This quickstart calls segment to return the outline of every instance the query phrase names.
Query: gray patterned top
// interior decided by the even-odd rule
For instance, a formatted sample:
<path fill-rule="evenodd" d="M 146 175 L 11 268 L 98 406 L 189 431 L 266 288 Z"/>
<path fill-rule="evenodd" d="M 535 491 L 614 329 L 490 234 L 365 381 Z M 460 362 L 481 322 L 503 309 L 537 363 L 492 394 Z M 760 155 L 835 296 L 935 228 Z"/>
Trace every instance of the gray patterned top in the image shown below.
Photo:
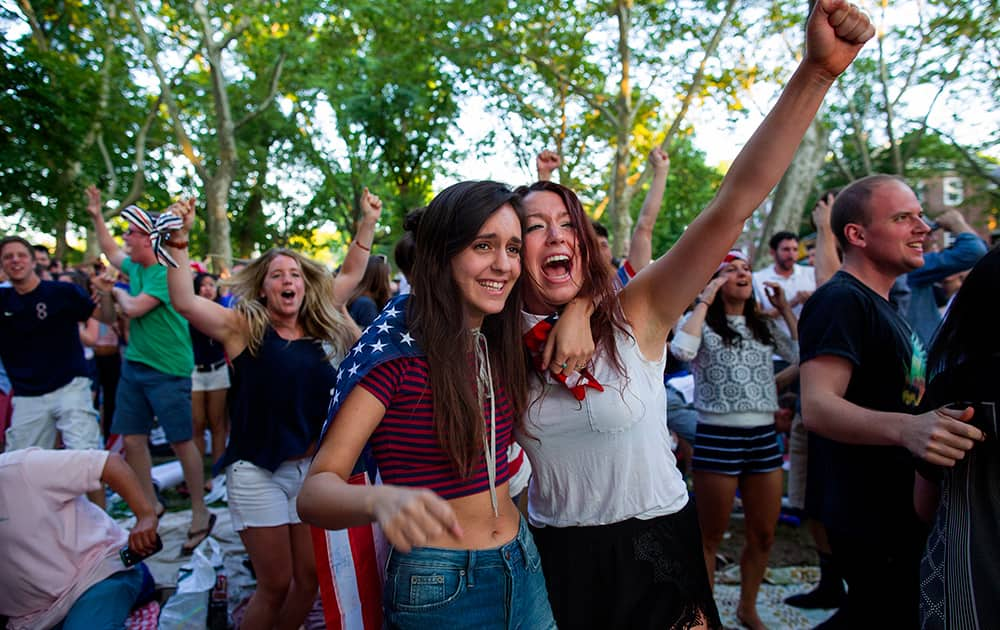
<path fill-rule="evenodd" d="M 747 326 L 743 316 L 727 316 L 730 326 L 743 337 L 740 342 L 731 346 L 725 344 L 722 338 L 706 324 L 702 326 L 702 337 L 694 336 L 678 330 L 670 346 L 672 352 L 678 359 L 691 362 L 695 385 L 694 407 L 700 411 L 712 413 L 758 412 L 775 412 L 778 408 L 772 360 L 772 355 L 776 353 L 791 363 L 798 364 L 798 343 L 777 327 L 773 319 L 767 321 L 776 346 L 765 345 L 756 340 Z"/>

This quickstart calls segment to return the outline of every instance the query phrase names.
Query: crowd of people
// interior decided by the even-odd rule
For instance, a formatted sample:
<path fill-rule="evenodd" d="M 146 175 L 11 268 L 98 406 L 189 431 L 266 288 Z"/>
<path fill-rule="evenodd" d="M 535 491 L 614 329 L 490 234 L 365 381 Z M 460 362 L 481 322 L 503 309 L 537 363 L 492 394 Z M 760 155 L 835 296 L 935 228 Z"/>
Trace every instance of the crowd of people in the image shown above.
<path fill-rule="evenodd" d="M 654 176 L 625 259 L 619 261 L 573 190 L 551 180 L 561 158 L 548 150 L 538 155 L 538 182 L 515 188 L 489 180 L 454 184 L 408 215 L 393 257 L 405 280 L 394 288 L 388 257 L 370 253 L 383 202 L 365 189 L 356 233 L 337 274 L 290 248 L 272 248 L 223 279 L 208 273 L 187 255 L 198 202 L 182 199 L 155 215 L 129 205 L 122 247 L 105 224 L 100 190 L 87 190 L 87 208 L 109 269 L 68 270 L 20 236 L 1 239 L 0 339 L 6 424 L 0 474 L 0 614 L 11 628 L 121 627 L 130 609 L 152 596 L 149 571 L 129 558 L 154 553 L 163 506 L 152 483 L 149 435 L 156 420 L 182 467 L 192 518 L 180 554 L 191 554 L 212 532 L 218 517 L 205 504 L 205 464 L 225 471 L 228 511 L 256 572 L 257 585 L 241 619 L 243 628 L 299 628 L 318 596 L 317 560 L 310 526 L 341 529 L 376 523 L 389 543 L 380 613 L 391 628 L 721 628 L 713 591 L 717 555 L 739 492 L 746 523 L 737 618 L 746 628 L 764 628 L 757 602 L 782 506 L 785 458 L 779 434 L 790 433 L 789 503 L 809 517 L 822 574 L 816 590 L 789 598 L 789 605 L 839 609 L 822 627 L 991 627 L 1000 620 L 994 595 L 1000 560 L 992 549 L 1000 524 L 994 347 L 988 298 L 1000 285 L 999 261 L 957 211 L 936 221 L 957 239 L 939 252 L 924 242 L 933 233 L 912 190 L 897 177 L 873 175 L 823 196 L 812 215 L 818 232 L 813 266 L 800 265 L 798 235 L 779 231 L 769 242 L 773 265 L 753 273 L 746 253 L 733 249 L 748 219 L 783 175 L 830 87 L 874 33 L 870 19 L 844 0 L 819 0 L 809 20 L 805 55 L 769 114 L 731 165 L 715 197 L 670 249 L 654 258 L 652 232 L 665 190 L 670 158 L 658 148 L 648 158 Z M 120 494 L 137 518 L 127 533 L 103 512 L 104 483 Z M 969 272 L 941 315 L 933 288 Z M 694 383 L 689 401 L 664 379 L 687 367 Z M 380 485 L 349 484 L 356 470 L 378 470 Z M 111 435 L 122 436 L 124 459 L 102 448 Z"/>

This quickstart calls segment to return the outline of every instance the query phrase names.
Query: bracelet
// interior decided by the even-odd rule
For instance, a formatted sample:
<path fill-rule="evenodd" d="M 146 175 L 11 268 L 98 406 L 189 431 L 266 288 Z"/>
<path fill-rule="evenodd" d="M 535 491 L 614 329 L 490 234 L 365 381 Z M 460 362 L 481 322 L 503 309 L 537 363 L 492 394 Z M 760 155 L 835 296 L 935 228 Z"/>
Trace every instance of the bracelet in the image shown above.
<path fill-rule="evenodd" d="M 188 247 L 189 241 L 176 242 L 168 240 L 165 243 L 167 246 L 178 249 L 185 249 Z"/>
<path fill-rule="evenodd" d="M 371 250 L 369 246 L 362 245 L 360 242 L 355 240 L 356 241 L 352 241 L 352 244 L 356 246 L 366 252 L 370 252 Z"/>

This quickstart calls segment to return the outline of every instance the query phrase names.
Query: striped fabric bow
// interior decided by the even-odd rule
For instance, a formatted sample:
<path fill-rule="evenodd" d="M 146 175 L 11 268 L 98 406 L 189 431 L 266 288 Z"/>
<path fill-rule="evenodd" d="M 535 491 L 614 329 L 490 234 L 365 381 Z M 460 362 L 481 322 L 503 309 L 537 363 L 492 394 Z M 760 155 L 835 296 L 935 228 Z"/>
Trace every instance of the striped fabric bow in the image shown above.
<path fill-rule="evenodd" d="M 524 341 L 531 356 L 535 369 L 544 374 L 541 368 L 544 348 L 549 335 L 558 318 L 558 314 L 554 314 L 539 322 L 523 335 Z M 550 370 L 548 374 L 564 385 L 578 401 L 584 400 L 587 387 L 604 392 L 603 387 L 586 367 L 569 377 L 561 372 L 553 374 Z M 574 384 L 569 383 L 571 378 Z"/>
<path fill-rule="evenodd" d="M 172 213 L 166 212 L 159 215 L 154 220 L 150 214 L 134 205 L 130 205 L 121 211 L 121 216 L 134 225 L 139 229 L 149 235 L 154 253 L 159 264 L 176 268 L 178 264 L 163 248 L 164 242 L 168 240 L 171 232 L 183 226 L 183 219 Z"/>

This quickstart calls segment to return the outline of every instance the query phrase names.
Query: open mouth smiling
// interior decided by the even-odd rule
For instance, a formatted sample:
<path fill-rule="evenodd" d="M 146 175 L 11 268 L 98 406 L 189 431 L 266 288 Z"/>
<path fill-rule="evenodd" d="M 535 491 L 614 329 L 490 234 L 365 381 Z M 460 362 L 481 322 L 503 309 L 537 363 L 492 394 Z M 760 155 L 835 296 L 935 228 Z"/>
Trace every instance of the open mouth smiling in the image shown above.
<path fill-rule="evenodd" d="M 542 267 L 543 274 L 549 279 L 560 280 L 569 277 L 572 267 L 572 263 L 570 257 L 564 254 L 554 254 L 545 258 Z"/>

